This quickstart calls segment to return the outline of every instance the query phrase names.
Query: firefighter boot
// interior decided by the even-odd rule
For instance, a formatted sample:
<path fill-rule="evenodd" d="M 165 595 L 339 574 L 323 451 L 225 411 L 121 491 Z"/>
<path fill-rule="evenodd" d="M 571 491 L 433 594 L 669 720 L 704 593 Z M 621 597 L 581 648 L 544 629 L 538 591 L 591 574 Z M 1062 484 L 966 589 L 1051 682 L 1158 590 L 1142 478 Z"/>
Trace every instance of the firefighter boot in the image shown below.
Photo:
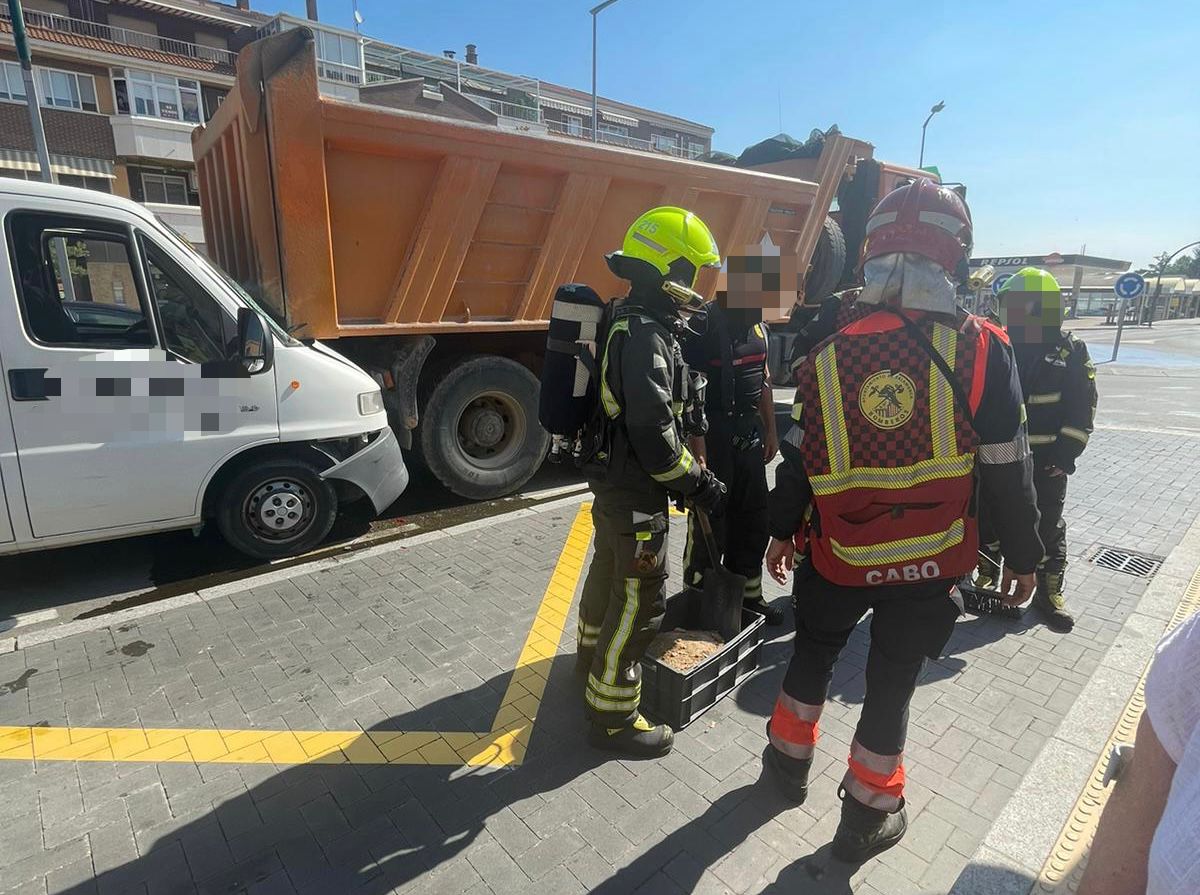
<path fill-rule="evenodd" d="M 832 841 L 832 853 L 834 857 L 846 863 L 858 865 L 897 844 L 907 831 L 907 819 L 902 800 L 900 809 L 893 814 L 863 805 L 843 790 L 839 790 L 842 801 L 841 819 Z"/>
<path fill-rule="evenodd" d="M 755 599 L 747 599 L 744 603 L 745 607 L 763 615 L 768 626 L 775 627 L 781 625 L 784 620 L 784 610 L 780 607 L 769 604 L 760 596 Z"/>
<path fill-rule="evenodd" d="M 657 758 L 665 755 L 671 750 L 673 743 L 673 730 L 667 725 L 653 725 L 639 713 L 637 717 L 630 726 L 618 728 L 607 728 L 594 722 L 591 726 L 588 739 L 591 746 L 598 749 L 621 753 L 630 758 Z"/>
<path fill-rule="evenodd" d="M 1074 619 L 1065 609 L 1065 599 L 1062 592 L 1063 578 L 1062 573 L 1038 573 L 1037 578 L 1037 589 L 1032 605 L 1040 614 L 1049 628 L 1055 631 L 1065 633 L 1073 629 Z"/>
<path fill-rule="evenodd" d="M 1000 574 L 1001 560 L 998 548 L 993 549 L 992 545 L 987 545 L 980 549 L 974 584 L 978 588 L 988 590 L 995 590 L 999 588 L 1001 578 Z"/>
<path fill-rule="evenodd" d="M 797 805 L 804 804 L 808 793 L 808 778 L 813 759 L 797 759 L 782 753 L 772 746 L 768 745 L 764 762 L 771 772 L 783 795 Z"/>

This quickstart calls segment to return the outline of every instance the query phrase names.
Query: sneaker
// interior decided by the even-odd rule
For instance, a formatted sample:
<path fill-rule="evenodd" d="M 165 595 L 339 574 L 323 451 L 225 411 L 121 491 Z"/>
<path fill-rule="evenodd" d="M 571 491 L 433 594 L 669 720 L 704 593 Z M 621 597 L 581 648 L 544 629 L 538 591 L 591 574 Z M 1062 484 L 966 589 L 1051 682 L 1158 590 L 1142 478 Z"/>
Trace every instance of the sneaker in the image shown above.
<path fill-rule="evenodd" d="M 653 725 L 639 713 L 634 722 L 629 726 L 617 728 L 607 728 L 593 722 L 589 731 L 588 742 L 594 748 L 619 753 L 631 758 L 654 758 L 661 757 L 669 753 L 673 745 L 673 730 L 667 725 Z"/>
<path fill-rule="evenodd" d="M 849 864 L 858 865 L 897 844 L 903 837 L 907 829 L 907 819 L 903 804 L 897 812 L 890 813 L 863 805 L 842 790 L 839 794 L 842 798 L 841 820 L 832 841 L 832 853 L 835 858 Z"/>
<path fill-rule="evenodd" d="M 765 617 L 767 625 L 773 627 L 781 625 L 784 620 L 784 610 L 780 607 L 769 604 L 762 598 L 760 597 L 753 600 L 747 600 L 743 603 L 745 607 L 761 614 Z"/>

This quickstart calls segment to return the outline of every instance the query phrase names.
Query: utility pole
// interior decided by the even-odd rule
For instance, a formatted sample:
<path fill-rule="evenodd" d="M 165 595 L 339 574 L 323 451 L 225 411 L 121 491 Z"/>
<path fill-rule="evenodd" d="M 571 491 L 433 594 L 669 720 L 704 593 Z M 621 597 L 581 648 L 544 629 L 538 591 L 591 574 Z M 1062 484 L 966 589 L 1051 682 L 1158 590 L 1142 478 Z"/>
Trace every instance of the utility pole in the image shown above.
<path fill-rule="evenodd" d="M 598 106 L 597 83 L 597 21 L 599 13 L 618 0 L 605 0 L 590 10 L 592 18 L 592 142 L 598 142 Z"/>
<path fill-rule="evenodd" d="M 54 182 L 41 115 L 25 28 L 22 6 L 20 0 L 7 0 L 13 29 L 14 39 L 21 66 L 34 142 L 40 168 L 41 179 L 46 182 Z"/>
<path fill-rule="evenodd" d="M 921 144 L 918 167 L 922 169 L 926 134 L 926 130 L 931 120 L 934 116 L 945 108 L 945 101 L 943 100 L 933 106 L 922 127 L 922 131 Z"/>

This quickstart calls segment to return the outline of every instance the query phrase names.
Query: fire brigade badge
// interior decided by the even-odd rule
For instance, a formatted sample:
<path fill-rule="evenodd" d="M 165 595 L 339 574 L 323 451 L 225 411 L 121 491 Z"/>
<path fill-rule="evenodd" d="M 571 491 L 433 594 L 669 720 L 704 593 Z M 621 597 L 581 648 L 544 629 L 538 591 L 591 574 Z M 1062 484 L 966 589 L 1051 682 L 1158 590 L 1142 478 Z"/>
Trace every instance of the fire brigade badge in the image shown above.
<path fill-rule="evenodd" d="M 915 400 L 915 389 L 913 381 L 905 373 L 881 370 L 868 377 L 860 389 L 858 403 L 863 416 L 875 427 L 885 430 L 895 429 L 905 424 L 912 416 Z"/>

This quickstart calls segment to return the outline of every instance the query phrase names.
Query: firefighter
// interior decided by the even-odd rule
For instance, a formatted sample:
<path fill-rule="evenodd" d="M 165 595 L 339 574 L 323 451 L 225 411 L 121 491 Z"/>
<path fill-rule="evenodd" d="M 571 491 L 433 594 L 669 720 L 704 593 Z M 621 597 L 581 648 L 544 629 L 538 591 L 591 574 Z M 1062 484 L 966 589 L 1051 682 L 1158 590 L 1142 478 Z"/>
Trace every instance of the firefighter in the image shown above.
<path fill-rule="evenodd" d="M 795 269 L 786 270 L 789 259 L 759 246 L 748 246 L 738 255 L 729 256 L 718 284 L 716 298 L 707 305 L 707 325 L 704 332 L 684 340 L 684 356 L 689 366 L 703 373 L 707 381 L 705 400 L 708 434 L 693 438 L 691 448 L 699 460 L 729 487 L 729 494 L 723 514 L 713 521 L 714 540 L 723 555 L 710 558 L 704 539 L 694 529 L 694 519 L 689 516 L 684 559 L 686 585 L 702 589 L 705 571 L 718 561 L 731 571 L 746 578 L 744 601 L 748 607 L 763 614 L 770 626 L 783 623 L 783 609 L 766 603 L 762 589 L 762 560 L 767 544 L 767 465 L 779 450 L 773 401 L 767 374 L 768 333 L 763 322 L 764 307 L 779 307 L 781 281 L 795 282 Z"/>
<path fill-rule="evenodd" d="M 718 478 L 696 462 L 688 447 L 681 414 L 688 401 L 688 375 L 678 340 L 690 316 L 702 309 L 703 299 L 694 289 L 700 269 L 720 265 L 717 246 L 707 226 L 697 216 L 680 208 L 662 207 L 647 211 L 630 226 L 621 249 L 605 257 L 612 272 L 631 283 L 631 289 L 615 310 L 600 360 L 600 400 L 606 421 L 605 469 L 589 473 L 596 549 L 583 587 L 578 624 L 578 665 L 586 670 L 586 711 L 591 721 L 589 741 L 593 746 L 635 757 L 655 757 L 669 752 L 674 736 L 669 726 L 651 724 L 640 713 L 641 659 L 662 621 L 667 576 L 668 500 L 675 495 L 712 514 L 718 514 L 725 490 Z"/>
<path fill-rule="evenodd" d="M 1052 630 L 1064 632 L 1072 630 L 1075 621 L 1065 608 L 1063 589 L 1067 561 L 1066 526 L 1063 515 L 1068 480 L 1091 435 L 1097 403 L 1096 374 L 1085 343 L 1069 332 L 1062 332 L 1063 306 L 1061 287 L 1050 273 L 1028 266 L 1009 278 L 999 292 L 1000 315 L 1014 349 L 1023 392 L 1034 465 L 1034 481 L 1040 515 L 1040 535 L 1046 554 L 1037 571 L 1037 588 L 1032 605 Z M 982 530 L 984 549 L 975 583 L 986 588 L 994 585 L 1001 549 L 990 514 L 985 513 Z"/>
<path fill-rule="evenodd" d="M 978 543 L 975 509 L 976 480 L 1000 521 L 1006 560 L 1005 603 L 1016 606 L 1030 599 L 1041 554 L 1030 456 L 1015 362 L 1003 332 L 985 321 L 956 314 L 955 286 L 966 278 L 972 230 L 966 206 L 954 192 L 922 179 L 886 195 L 872 212 L 864 254 L 864 287 L 857 301 L 876 307 L 820 345 L 798 369 L 798 420 L 781 445 L 783 458 L 770 499 L 770 544 L 765 562 L 772 577 L 782 584 L 795 563 L 793 593 L 796 621 L 794 652 L 768 727 L 770 743 L 765 759 L 787 796 L 804 801 L 820 717 L 837 657 L 864 613 L 873 610 L 864 702 L 841 787 L 842 817 L 832 842 L 835 857 L 858 863 L 898 842 L 906 830 L 903 757 L 909 703 L 926 658 L 940 656 L 960 612 L 955 581 L 975 567 Z"/>

